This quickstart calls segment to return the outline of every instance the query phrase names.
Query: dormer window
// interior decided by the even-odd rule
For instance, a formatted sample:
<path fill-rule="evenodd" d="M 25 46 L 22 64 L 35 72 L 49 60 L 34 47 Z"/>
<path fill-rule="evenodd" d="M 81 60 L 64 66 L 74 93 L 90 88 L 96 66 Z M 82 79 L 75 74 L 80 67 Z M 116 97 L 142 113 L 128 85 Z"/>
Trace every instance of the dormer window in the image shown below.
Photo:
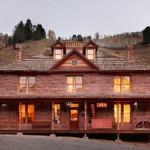
<path fill-rule="evenodd" d="M 63 50 L 61 49 L 55 49 L 54 52 L 54 58 L 55 60 L 59 60 L 63 58 Z"/>
<path fill-rule="evenodd" d="M 94 60 L 95 58 L 95 50 L 93 49 L 86 49 L 86 57 L 91 60 Z"/>
<path fill-rule="evenodd" d="M 83 49 L 83 53 L 86 57 L 87 58 L 90 60 L 95 60 L 96 58 L 97 51 L 98 49 L 98 45 L 92 41 L 90 41 L 85 45 L 84 45 Z"/>
<path fill-rule="evenodd" d="M 59 40 L 58 40 L 53 44 L 51 45 L 52 55 L 53 59 L 56 60 L 61 60 L 66 53 L 66 49 L 64 44 Z"/>

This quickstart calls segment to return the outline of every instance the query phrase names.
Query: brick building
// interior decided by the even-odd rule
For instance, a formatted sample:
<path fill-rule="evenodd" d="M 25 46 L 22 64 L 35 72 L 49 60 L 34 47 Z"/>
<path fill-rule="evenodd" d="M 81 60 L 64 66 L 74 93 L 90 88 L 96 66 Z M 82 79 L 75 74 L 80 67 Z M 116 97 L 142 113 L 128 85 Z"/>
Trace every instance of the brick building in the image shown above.
<path fill-rule="evenodd" d="M 113 57 L 107 58 L 98 50 L 98 46 L 92 41 L 86 43 L 73 41 L 57 41 L 51 45 L 51 55 L 49 59 L 38 59 L 22 60 L 20 48 L 16 50 L 17 54 L 17 61 L 11 64 L 0 66 L 0 132 L 3 133 L 11 132 L 36 133 L 111 133 L 115 134 L 128 133 L 143 133 L 150 134 L 150 66 L 132 61 L 131 50 L 130 48 L 128 52 L 128 59 Z"/>

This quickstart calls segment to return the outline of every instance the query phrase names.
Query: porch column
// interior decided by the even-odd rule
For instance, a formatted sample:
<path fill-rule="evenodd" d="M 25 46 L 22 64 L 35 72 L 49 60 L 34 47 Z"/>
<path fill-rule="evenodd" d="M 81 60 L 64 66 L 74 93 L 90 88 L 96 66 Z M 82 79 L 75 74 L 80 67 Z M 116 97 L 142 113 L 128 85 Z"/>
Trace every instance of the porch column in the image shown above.
<path fill-rule="evenodd" d="M 84 119 L 85 120 L 84 123 L 84 130 L 87 130 L 87 101 L 85 101 L 84 104 L 84 108 L 85 112 Z"/>
<path fill-rule="evenodd" d="M 117 129 L 118 131 L 120 127 L 119 126 L 120 117 L 119 110 L 119 102 L 117 102 Z"/>
<path fill-rule="evenodd" d="M 51 130 L 55 129 L 54 128 L 54 114 L 53 110 L 54 102 L 52 100 L 52 108 L 51 121 Z"/>
<path fill-rule="evenodd" d="M 21 121 L 22 117 L 21 106 L 21 102 L 19 102 L 19 130 L 21 130 Z"/>

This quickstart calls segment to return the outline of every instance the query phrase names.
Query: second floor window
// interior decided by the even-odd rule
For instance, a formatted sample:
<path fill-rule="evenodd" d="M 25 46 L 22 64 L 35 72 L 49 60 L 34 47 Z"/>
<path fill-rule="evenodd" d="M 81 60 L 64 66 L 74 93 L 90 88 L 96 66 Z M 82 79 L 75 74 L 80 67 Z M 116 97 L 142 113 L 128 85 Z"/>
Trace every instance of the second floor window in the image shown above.
<path fill-rule="evenodd" d="M 59 60 L 63 58 L 63 50 L 61 49 L 55 49 L 54 52 L 54 58 L 55 60 Z"/>
<path fill-rule="evenodd" d="M 119 93 L 126 93 L 130 92 L 131 83 L 130 76 L 115 76 L 114 79 L 114 92 Z"/>
<path fill-rule="evenodd" d="M 29 77 L 25 76 L 21 76 L 19 79 L 19 93 L 26 93 L 26 94 L 30 93 L 34 93 L 35 92 L 36 84 L 36 77 L 32 76 L 27 76 Z"/>
<path fill-rule="evenodd" d="M 72 93 L 80 92 L 82 90 L 83 86 L 83 77 L 81 76 L 68 76 L 66 77 L 67 81 L 67 92 Z"/>
<path fill-rule="evenodd" d="M 94 60 L 95 58 L 95 50 L 91 49 L 87 49 L 86 52 L 86 57 L 91 60 Z"/>

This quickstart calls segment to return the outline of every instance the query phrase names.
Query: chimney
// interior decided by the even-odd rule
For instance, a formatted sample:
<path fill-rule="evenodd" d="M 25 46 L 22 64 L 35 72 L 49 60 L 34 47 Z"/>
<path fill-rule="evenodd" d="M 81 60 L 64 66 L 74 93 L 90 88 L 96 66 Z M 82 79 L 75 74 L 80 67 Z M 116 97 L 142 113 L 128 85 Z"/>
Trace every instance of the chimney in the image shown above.
<path fill-rule="evenodd" d="M 16 61 L 21 61 L 22 59 L 22 45 L 21 44 L 17 44 L 15 45 L 16 55 Z"/>
<path fill-rule="evenodd" d="M 129 62 L 132 62 L 133 60 L 133 54 L 134 56 L 133 51 L 133 46 L 129 45 L 131 46 L 128 46 L 128 55 L 127 53 L 128 57 L 127 55 L 128 58 L 127 58 Z"/>

